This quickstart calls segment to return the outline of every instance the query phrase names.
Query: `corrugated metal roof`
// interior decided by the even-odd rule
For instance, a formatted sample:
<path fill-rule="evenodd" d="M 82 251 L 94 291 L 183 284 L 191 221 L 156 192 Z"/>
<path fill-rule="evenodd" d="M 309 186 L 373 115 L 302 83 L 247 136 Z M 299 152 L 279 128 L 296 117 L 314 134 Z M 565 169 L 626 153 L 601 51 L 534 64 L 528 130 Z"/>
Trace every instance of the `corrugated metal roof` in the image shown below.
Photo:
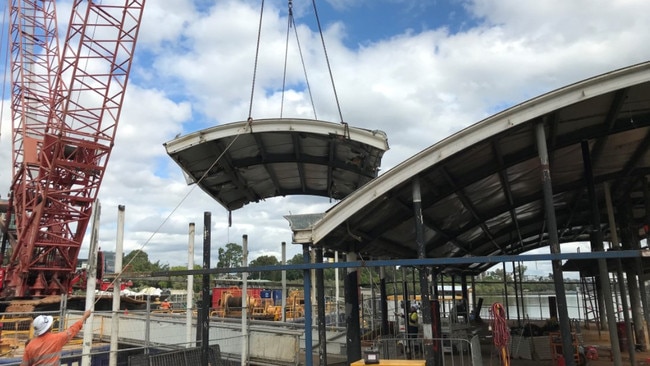
<path fill-rule="evenodd" d="M 290 195 L 318 195 L 340 200 L 377 176 L 381 159 L 388 146 L 386 134 L 381 131 L 373 131 L 350 127 L 346 124 L 304 119 L 289 119 L 285 118 L 237 122 L 213 127 L 177 138 L 164 144 L 168 153 L 184 171 L 189 183 L 195 183 L 228 210 L 235 210 L 251 202 L 256 202 L 270 197 Z"/>
<path fill-rule="evenodd" d="M 609 184 L 619 217 L 628 216 L 628 225 L 636 231 L 648 220 L 644 193 L 650 168 L 650 63 L 643 63 L 573 84 L 518 105 L 475 124 L 422 151 L 360 188 L 326 212 L 323 218 L 306 231 L 294 230 L 294 243 L 312 242 L 332 250 L 356 251 L 366 258 L 417 258 L 412 187 L 414 176 L 420 180 L 425 232 L 426 256 L 432 258 L 516 254 L 548 245 L 540 166 L 535 137 L 535 125 L 542 123 L 546 132 L 553 192 L 560 242 L 589 241 L 591 206 L 586 187 L 581 142 L 589 143 L 603 231 L 609 231 L 605 207 L 604 182 Z M 446 271 L 480 272 L 492 265 L 484 263 L 461 268 L 449 266 Z"/>

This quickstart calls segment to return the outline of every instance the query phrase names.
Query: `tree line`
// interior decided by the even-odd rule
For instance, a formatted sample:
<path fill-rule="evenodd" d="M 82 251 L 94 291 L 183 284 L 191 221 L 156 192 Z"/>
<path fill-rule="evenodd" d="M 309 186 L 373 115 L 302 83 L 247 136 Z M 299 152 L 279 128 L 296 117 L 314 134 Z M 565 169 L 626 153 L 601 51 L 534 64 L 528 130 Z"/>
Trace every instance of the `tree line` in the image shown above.
<path fill-rule="evenodd" d="M 153 272 L 172 271 L 187 271 L 187 266 L 170 266 L 159 261 L 152 262 L 146 252 L 142 250 L 134 250 L 125 256 L 123 260 L 124 265 L 123 278 L 131 280 L 134 288 L 151 287 L 185 289 L 187 281 L 186 276 L 172 276 L 168 278 L 152 278 L 146 275 Z M 235 243 L 229 243 L 222 247 L 218 248 L 218 260 L 216 268 L 237 268 L 243 266 L 243 247 Z M 248 277 L 249 279 L 264 280 L 279 282 L 283 279 L 280 271 L 250 271 Z M 262 255 L 249 262 L 249 267 L 281 265 L 280 259 L 272 255 Z M 302 270 L 290 270 L 286 272 L 286 280 L 290 282 L 302 281 L 303 277 Z M 303 254 L 297 254 L 286 262 L 288 264 L 303 264 Z M 202 275 L 197 275 L 194 279 L 194 285 L 196 292 L 201 289 Z M 326 280 L 334 281 L 334 269 L 324 270 Z M 194 269 L 202 269 L 201 265 L 194 264 Z M 212 280 L 216 280 L 217 276 L 211 275 Z"/>
<path fill-rule="evenodd" d="M 533 293 L 546 292 L 551 292 L 555 290 L 552 275 L 531 277 L 526 275 L 527 266 L 517 266 L 514 272 L 505 272 L 501 269 L 486 272 L 476 277 L 476 294 L 495 295 L 504 293 L 504 280 L 508 293 L 514 293 L 515 275 L 518 282 L 525 278 L 523 288 Z M 124 277 L 130 279 L 136 288 L 151 286 L 162 288 L 186 289 L 187 276 L 171 276 L 167 278 L 143 278 L 136 276 L 130 278 L 128 274 L 149 274 L 153 272 L 170 271 L 182 271 L 187 270 L 186 266 L 170 266 L 159 261 L 151 262 L 147 253 L 141 250 L 134 250 L 124 257 Z M 394 268 L 385 267 L 385 275 L 388 295 L 401 294 L 405 285 L 409 294 L 419 294 L 419 269 L 415 267 Z M 281 271 L 254 271 L 254 267 L 280 265 L 281 261 L 276 256 L 270 255 L 262 255 L 249 262 L 248 266 L 253 269 L 247 274 L 249 279 L 270 281 L 279 283 L 282 279 Z M 235 243 L 230 243 L 218 248 L 218 259 L 216 268 L 237 268 L 243 266 L 243 247 Z M 378 267 L 365 267 L 359 269 L 359 286 L 368 288 L 380 282 Z M 341 285 L 346 272 L 336 268 L 328 268 L 323 271 L 326 289 Z M 302 270 L 287 270 L 286 278 L 289 283 L 302 284 L 304 276 Z M 304 264 L 303 256 L 300 252 L 287 260 L 287 264 Z M 452 284 L 452 278 L 446 274 L 438 278 L 438 282 L 447 285 Z M 194 279 L 195 292 L 201 289 L 202 276 L 198 275 Z M 565 290 L 575 290 L 577 283 L 566 280 Z M 339 284 L 335 284 L 335 271 L 340 271 Z M 240 274 L 234 274 L 222 276 L 228 278 L 240 278 Z M 217 275 L 211 275 L 211 283 L 217 279 Z M 195 264 L 193 269 L 201 269 L 200 265 Z M 460 286 L 460 281 L 456 280 L 456 286 Z"/>

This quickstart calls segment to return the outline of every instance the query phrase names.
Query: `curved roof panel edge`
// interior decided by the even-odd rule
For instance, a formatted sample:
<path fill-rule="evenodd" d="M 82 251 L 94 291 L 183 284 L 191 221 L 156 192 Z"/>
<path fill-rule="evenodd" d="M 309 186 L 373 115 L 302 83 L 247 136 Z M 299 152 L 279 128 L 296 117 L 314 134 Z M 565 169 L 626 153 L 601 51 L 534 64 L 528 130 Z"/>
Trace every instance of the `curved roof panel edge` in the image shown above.
<path fill-rule="evenodd" d="M 292 195 L 317 195 L 339 200 L 377 176 L 382 156 L 388 148 L 387 135 L 382 131 L 351 127 L 346 123 L 336 123 L 314 120 L 291 118 L 278 118 L 235 122 L 208 128 L 172 140 L 164 144 L 168 155 L 181 167 L 189 184 L 196 183 L 201 189 L 227 209 L 232 211 L 252 202 L 256 202 L 272 197 Z"/>
<path fill-rule="evenodd" d="M 561 108 L 610 92 L 633 85 L 650 81 L 650 62 L 645 62 L 596 76 L 547 93 L 512 107 L 485 119 L 460 131 L 414 155 L 358 189 L 326 212 L 324 218 L 314 225 L 311 237 L 314 244 L 319 243 L 331 231 L 343 223 L 353 214 L 387 192 L 394 187 L 441 161 L 493 135 L 515 127 Z"/>

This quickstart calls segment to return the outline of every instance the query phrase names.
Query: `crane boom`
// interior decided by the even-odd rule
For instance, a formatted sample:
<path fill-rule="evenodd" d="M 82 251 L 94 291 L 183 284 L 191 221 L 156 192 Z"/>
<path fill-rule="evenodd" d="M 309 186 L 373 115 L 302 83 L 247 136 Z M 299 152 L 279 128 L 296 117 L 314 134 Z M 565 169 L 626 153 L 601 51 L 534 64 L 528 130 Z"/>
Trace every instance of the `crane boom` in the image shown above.
<path fill-rule="evenodd" d="M 67 293 L 71 287 L 71 280 L 76 270 L 78 256 L 113 145 L 142 16 L 145 0 L 115 0 L 98 2 L 85 0 L 74 0 L 69 24 L 61 57 L 58 44 L 55 0 L 12 0 L 11 17 L 13 156 L 13 178 L 9 208 L 15 219 L 15 237 L 10 242 L 10 252 L 5 270 L 3 295 L 20 297 Z"/>

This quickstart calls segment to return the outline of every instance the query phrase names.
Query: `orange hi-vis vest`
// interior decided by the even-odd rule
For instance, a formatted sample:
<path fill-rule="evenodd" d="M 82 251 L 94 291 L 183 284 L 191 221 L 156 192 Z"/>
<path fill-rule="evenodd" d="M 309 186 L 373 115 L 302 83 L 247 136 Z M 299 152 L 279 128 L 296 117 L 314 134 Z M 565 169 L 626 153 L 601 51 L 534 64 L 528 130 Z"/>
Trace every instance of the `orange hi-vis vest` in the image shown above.
<path fill-rule="evenodd" d="M 80 319 L 65 331 L 58 333 L 53 333 L 49 331 L 31 340 L 25 349 L 22 359 L 21 366 L 60 366 L 60 354 L 63 346 L 79 333 L 84 323 L 84 319 Z"/>

